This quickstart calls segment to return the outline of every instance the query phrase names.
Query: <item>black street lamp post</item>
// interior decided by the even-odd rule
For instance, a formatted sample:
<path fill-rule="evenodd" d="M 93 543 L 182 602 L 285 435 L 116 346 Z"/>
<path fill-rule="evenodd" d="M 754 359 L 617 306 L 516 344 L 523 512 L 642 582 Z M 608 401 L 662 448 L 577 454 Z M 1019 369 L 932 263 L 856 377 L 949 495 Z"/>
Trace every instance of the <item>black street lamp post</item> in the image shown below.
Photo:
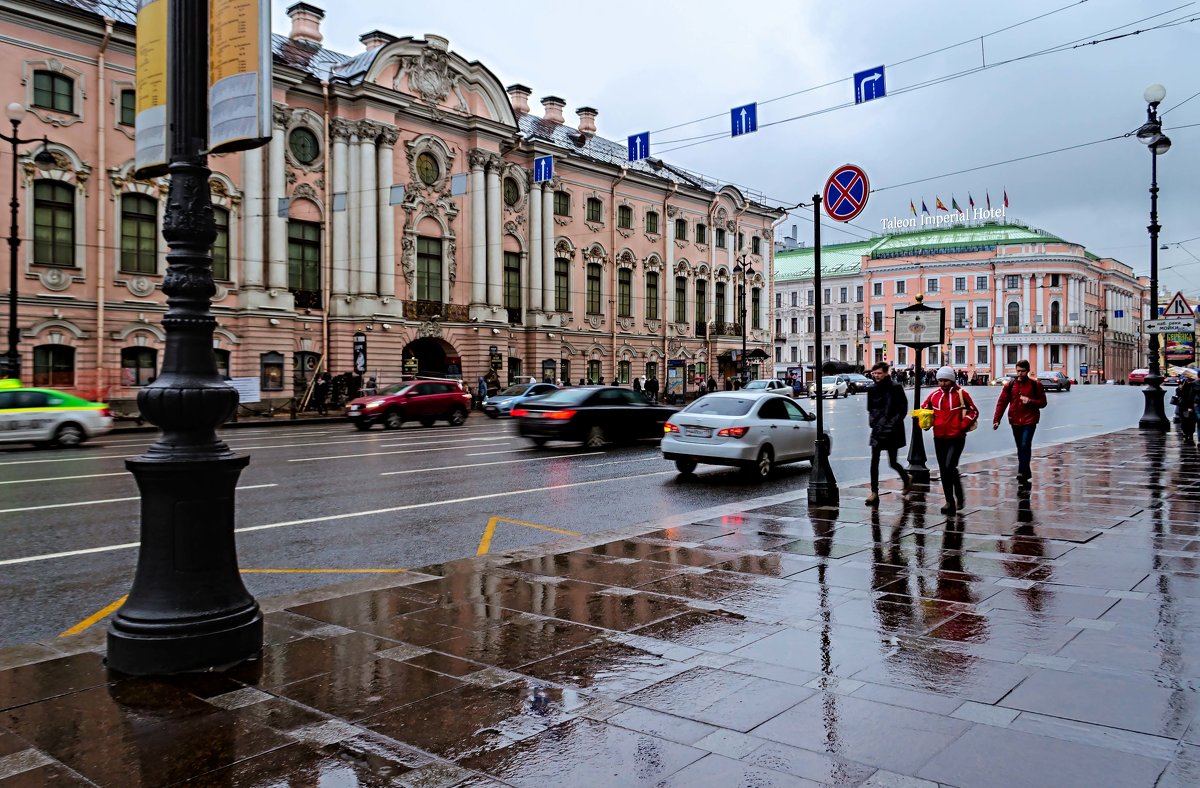
<path fill-rule="evenodd" d="M 138 563 L 129 596 L 109 625 L 107 657 L 109 668 L 136 676 L 226 669 L 255 656 L 262 647 L 263 619 L 259 606 L 243 585 L 237 561 L 234 533 L 236 483 L 249 458 L 232 452 L 215 432 L 237 406 L 238 394 L 219 377 L 211 344 L 216 321 L 209 310 L 213 293 L 211 246 L 216 237 L 207 161 L 208 1 L 172 3 L 168 29 L 169 190 L 163 233 L 169 249 L 163 286 L 168 308 L 162 322 L 167 336 L 161 375 L 138 394 L 139 411 L 163 432 L 144 454 L 126 462 L 141 492 L 141 530 Z"/>
<path fill-rule="evenodd" d="M 1157 114 L 1157 108 L 1166 95 L 1166 90 L 1162 85 L 1154 84 L 1145 89 L 1144 98 L 1147 102 L 1147 120 L 1136 133 L 1137 139 L 1147 145 L 1151 153 L 1151 185 L 1149 190 L 1151 199 L 1149 232 L 1150 236 L 1150 284 L 1151 320 L 1158 319 L 1158 235 L 1160 228 L 1157 215 L 1157 158 L 1169 150 L 1172 141 L 1162 132 L 1161 122 Z M 1139 422 L 1139 428 L 1167 432 L 1171 427 L 1165 413 L 1164 402 L 1165 392 L 1162 387 L 1159 360 L 1159 335 L 1151 332 L 1149 343 L 1149 372 L 1144 381 L 1143 393 L 1145 400 L 1143 414 Z"/>
<path fill-rule="evenodd" d="M 738 292 L 740 307 L 739 317 L 741 324 L 741 336 L 742 344 L 739 368 L 739 375 L 743 389 L 748 381 L 747 344 L 747 310 L 746 295 L 748 278 L 754 275 L 752 263 L 747 262 L 745 254 L 735 263 L 734 270 L 735 275 L 741 275 Z"/>
<path fill-rule="evenodd" d="M 815 329 L 814 336 L 816 360 L 814 378 L 816 449 L 807 490 L 808 504 L 820 506 L 838 506 L 840 495 L 832 468 L 829 462 L 830 441 L 823 427 L 823 377 L 825 361 L 822 344 L 822 322 L 823 308 L 821 276 L 821 239 L 820 235 L 821 219 L 820 211 L 821 195 L 814 195 L 813 201 L 814 217 L 814 298 Z"/>
<path fill-rule="evenodd" d="M 3 377 L 18 379 L 21 373 L 21 361 L 19 351 L 18 307 L 19 293 L 19 283 L 18 264 L 20 240 L 18 229 L 18 212 L 19 208 L 18 189 L 18 146 L 36 142 L 42 142 L 42 149 L 35 155 L 34 162 L 40 165 L 53 164 L 54 160 L 48 149 L 48 140 L 44 137 L 40 139 L 22 139 L 17 135 L 26 110 L 23 104 L 12 102 L 5 108 L 12 127 L 11 135 L 0 134 L 0 139 L 10 144 L 12 158 L 10 208 L 11 218 L 8 242 L 10 254 L 9 309 L 7 338 L 8 342 Z"/>

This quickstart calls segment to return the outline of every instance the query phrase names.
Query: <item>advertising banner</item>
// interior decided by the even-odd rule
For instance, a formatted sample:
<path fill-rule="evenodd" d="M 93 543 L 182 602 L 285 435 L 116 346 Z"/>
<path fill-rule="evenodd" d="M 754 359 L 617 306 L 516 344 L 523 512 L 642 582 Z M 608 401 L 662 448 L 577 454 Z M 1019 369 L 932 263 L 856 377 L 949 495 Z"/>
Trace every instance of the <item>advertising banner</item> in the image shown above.
<path fill-rule="evenodd" d="M 271 135 L 272 54 L 271 49 L 270 4 L 267 0 L 210 0 L 209 97 L 209 149 L 216 154 L 258 147 L 267 143 Z"/>
<path fill-rule="evenodd" d="M 167 134 L 167 98 L 168 48 L 167 44 L 168 0 L 140 0 L 137 15 L 135 116 L 135 174 L 139 179 L 165 175 L 169 157 Z"/>
<path fill-rule="evenodd" d="M 367 342 L 366 335 L 361 332 L 356 332 L 353 337 L 353 352 L 354 372 L 360 375 L 365 374 L 367 370 Z"/>
<path fill-rule="evenodd" d="M 1163 335 L 1165 359 L 1171 363 L 1190 365 L 1195 359 L 1195 333 L 1171 333 Z"/>

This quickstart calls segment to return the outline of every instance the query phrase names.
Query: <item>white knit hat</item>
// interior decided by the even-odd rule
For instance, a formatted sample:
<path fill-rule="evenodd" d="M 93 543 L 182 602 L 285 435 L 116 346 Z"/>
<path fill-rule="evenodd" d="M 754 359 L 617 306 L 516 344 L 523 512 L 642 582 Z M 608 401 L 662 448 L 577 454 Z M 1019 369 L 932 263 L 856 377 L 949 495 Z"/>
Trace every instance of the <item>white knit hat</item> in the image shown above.
<path fill-rule="evenodd" d="M 953 368 L 949 366 L 944 366 L 937 370 L 936 377 L 937 380 L 944 380 L 955 381 L 955 374 Z"/>

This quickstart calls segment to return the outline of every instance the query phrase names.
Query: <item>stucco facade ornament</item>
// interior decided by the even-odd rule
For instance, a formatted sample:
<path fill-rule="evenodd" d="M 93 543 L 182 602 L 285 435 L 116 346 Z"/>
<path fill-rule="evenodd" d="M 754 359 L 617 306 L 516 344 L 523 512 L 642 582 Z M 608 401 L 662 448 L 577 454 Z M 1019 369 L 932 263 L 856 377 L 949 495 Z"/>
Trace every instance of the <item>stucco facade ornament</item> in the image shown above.
<path fill-rule="evenodd" d="M 449 97 L 452 92 L 457 100 L 456 110 L 464 113 L 469 111 L 459 86 L 460 77 L 451 66 L 450 57 L 446 49 L 447 42 L 439 37 L 429 36 L 427 46 L 423 48 L 419 55 L 400 58 L 401 67 L 393 83 L 393 89 L 399 91 L 403 90 L 403 78 L 407 74 L 409 90 L 435 109 Z"/>
<path fill-rule="evenodd" d="M 676 206 L 672 205 L 668 205 L 666 209 L 667 216 L 671 218 L 675 217 L 679 210 Z"/>
<path fill-rule="evenodd" d="M 445 243 L 445 259 L 447 262 L 447 273 L 451 290 L 452 290 L 456 279 L 457 266 L 456 251 L 456 240 L 452 235 Z"/>
<path fill-rule="evenodd" d="M 282 128 L 286 128 L 290 122 L 292 117 L 292 109 L 286 105 L 275 103 L 272 107 L 272 119 L 274 127 Z"/>
<path fill-rule="evenodd" d="M 568 239 L 564 238 L 560 238 L 555 245 L 555 257 L 573 261 L 576 251 L 574 244 Z"/>
<path fill-rule="evenodd" d="M 628 332 L 632 330 L 634 325 L 634 320 L 630 317 L 622 317 L 617 320 L 618 328 L 622 331 Z"/>
<path fill-rule="evenodd" d="M 145 297 L 153 293 L 155 288 L 154 284 L 151 280 L 144 276 L 131 276 L 125 283 L 127 288 L 131 294 L 140 297 Z"/>
<path fill-rule="evenodd" d="M 733 233 L 736 232 L 736 223 L 731 220 L 726 222 L 726 228 L 729 233 Z"/>
<path fill-rule="evenodd" d="M 357 125 L 356 121 L 353 121 L 342 118 L 333 118 L 330 124 L 330 135 L 334 141 L 348 142 L 352 134 L 354 134 Z"/>
<path fill-rule="evenodd" d="M 619 267 L 634 269 L 636 269 L 638 261 L 635 255 L 629 250 L 625 248 L 618 256 L 617 262 Z"/>
<path fill-rule="evenodd" d="M 427 134 L 406 142 L 409 177 L 409 187 L 406 191 L 411 194 L 418 192 L 448 192 L 455 153 L 444 141 L 435 136 Z M 439 169 L 438 177 L 431 183 L 427 183 L 419 176 L 416 164 L 418 157 L 425 153 L 429 154 L 437 161 Z"/>
<path fill-rule="evenodd" d="M 415 283 L 416 255 L 416 248 L 415 235 L 406 232 L 402 237 L 401 242 L 401 255 L 400 262 L 403 275 L 407 283 L 411 285 Z"/>
<path fill-rule="evenodd" d="M 215 284 L 214 289 L 213 302 L 219 302 L 225 299 L 229 295 L 230 291 L 228 287 L 220 284 Z"/>
<path fill-rule="evenodd" d="M 686 260 L 680 260 L 675 264 L 673 273 L 676 275 L 681 275 L 685 276 L 690 274 L 692 270 L 690 266 Z"/>
<path fill-rule="evenodd" d="M 319 204 L 319 198 L 316 191 L 312 185 L 307 183 L 302 183 L 293 190 L 292 195 L 292 199 L 306 199 Z"/>
<path fill-rule="evenodd" d="M 593 329 L 599 329 L 604 322 L 603 316 L 598 314 L 587 314 L 585 318 L 586 323 Z"/>
<path fill-rule="evenodd" d="M 656 319 L 647 319 L 645 322 L 645 326 L 647 331 L 652 334 L 656 334 L 660 332 L 661 328 L 661 321 Z"/>
<path fill-rule="evenodd" d="M 54 267 L 45 269 L 39 273 L 39 279 L 44 288 L 53 291 L 63 291 L 70 287 L 72 283 L 72 278 L 67 272 L 60 268 Z"/>
<path fill-rule="evenodd" d="M 584 261 L 590 263 L 599 263 L 606 266 L 611 262 L 602 246 L 598 243 L 594 243 L 583 252 Z"/>
<path fill-rule="evenodd" d="M 563 312 L 559 314 L 559 324 L 564 327 L 568 326 L 573 320 L 573 314 L 569 312 Z"/>
<path fill-rule="evenodd" d="M 380 124 L 379 140 L 380 144 L 387 147 L 394 147 L 399 139 L 399 128 L 384 124 Z"/>
<path fill-rule="evenodd" d="M 644 260 L 643 264 L 646 271 L 652 271 L 657 272 L 662 270 L 663 266 L 662 260 L 657 255 L 652 253 Z"/>
<path fill-rule="evenodd" d="M 443 329 L 440 323 L 436 321 L 430 320 L 422 322 L 418 325 L 417 332 L 418 338 L 441 338 L 443 335 Z"/>

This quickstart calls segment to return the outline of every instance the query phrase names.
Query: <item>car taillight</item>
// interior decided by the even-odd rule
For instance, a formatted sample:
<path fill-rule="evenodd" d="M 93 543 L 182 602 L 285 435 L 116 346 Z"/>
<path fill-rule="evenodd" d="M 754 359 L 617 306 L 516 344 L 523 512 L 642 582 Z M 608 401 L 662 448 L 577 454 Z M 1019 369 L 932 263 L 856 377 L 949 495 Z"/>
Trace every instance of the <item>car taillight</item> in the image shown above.
<path fill-rule="evenodd" d="M 529 415 L 529 411 L 525 409 L 517 408 L 512 410 L 511 415 L 514 417 L 523 417 Z"/>
<path fill-rule="evenodd" d="M 109 407 L 105 407 L 100 409 L 100 415 L 106 418 L 111 416 L 111 411 Z"/>
<path fill-rule="evenodd" d="M 679 433 L 679 428 L 675 425 L 668 422 L 664 424 L 664 434 L 675 433 Z"/>
<path fill-rule="evenodd" d="M 572 410 L 562 410 L 558 411 L 545 412 L 544 416 L 545 418 L 555 420 L 569 420 L 575 415 L 576 411 Z"/>
<path fill-rule="evenodd" d="M 726 437 L 741 438 L 751 429 L 745 425 L 740 427 L 733 427 L 721 429 L 717 434 L 720 437 Z"/>

